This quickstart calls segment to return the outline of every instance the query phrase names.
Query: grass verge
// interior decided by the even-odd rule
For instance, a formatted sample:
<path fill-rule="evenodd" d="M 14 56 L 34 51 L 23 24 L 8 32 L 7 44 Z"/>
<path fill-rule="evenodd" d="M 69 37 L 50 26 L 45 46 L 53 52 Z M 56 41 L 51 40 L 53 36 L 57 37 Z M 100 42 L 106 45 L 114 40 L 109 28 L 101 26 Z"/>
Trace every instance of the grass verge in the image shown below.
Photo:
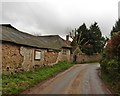
<path fill-rule="evenodd" d="M 14 94 L 20 93 L 20 92 L 29 88 L 33 86 L 38 83 L 42 82 L 42 81 L 47 79 L 66 69 L 67 69 L 73 65 L 74 64 L 72 64 L 65 62 L 60 62 L 52 66 L 39 68 L 35 69 L 31 71 L 19 73 L 12 75 L 2 75 L 2 89 L 3 95 Z"/>
<path fill-rule="evenodd" d="M 118 94 L 118 96 L 120 96 L 120 81 L 119 80 L 115 80 L 115 79 L 109 76 L 110 75 L 103 72 L 101 72 L 101 78 L 105 83 L 113 94 Z"/>

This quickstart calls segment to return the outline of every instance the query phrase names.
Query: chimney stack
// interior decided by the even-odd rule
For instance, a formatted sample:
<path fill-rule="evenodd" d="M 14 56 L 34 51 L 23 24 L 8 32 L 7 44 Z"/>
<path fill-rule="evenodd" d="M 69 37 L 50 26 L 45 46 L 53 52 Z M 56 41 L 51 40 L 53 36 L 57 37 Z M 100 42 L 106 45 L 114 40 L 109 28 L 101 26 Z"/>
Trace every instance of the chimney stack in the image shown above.
<path fill-rule="evenodd" d="M 69 35 L 66 35 L 66 41 L 69 41 Z"/>

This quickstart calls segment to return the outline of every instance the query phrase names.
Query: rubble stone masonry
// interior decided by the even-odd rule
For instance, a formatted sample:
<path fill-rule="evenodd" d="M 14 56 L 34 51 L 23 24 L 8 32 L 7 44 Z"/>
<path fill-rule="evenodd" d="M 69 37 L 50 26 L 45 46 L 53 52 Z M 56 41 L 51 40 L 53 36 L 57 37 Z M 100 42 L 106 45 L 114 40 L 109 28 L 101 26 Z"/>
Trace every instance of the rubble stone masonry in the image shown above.
<path fill-rule="evenodd" d="M 23 65 L 21 65 L 23 61 L 23 57 L 20 53 L 20 46 L 15 46 L 12 44 L 5 44 L 5 43 L 1 45 L 2 47 L 2 72 L 6 74 L 10 72 L 10 73 L 21 70 L 21 66 Z"/>
<path fill-rule="evenodd" d="M 22 71 L 28 71 L 34 67 L 35 66 L 39 67 L 44 66 L 44 50 L 42 50 L 35 48 L 27 47 L 23 46 L 10 43 L 3 43 L 2 45 L 1 43 L 2 49 L 2 72 L 5 74 L 14 73 Z M 36 49 L 41 51 L 42 55 L 42 58 L 39 60 L 35 60 L 34 57 L 34 52 Z"/>
<path fill-rule="evenodd" d="M 45 55 L 44 63 L 47 65 L 52 65 L 58 62 L 57 60 L 58 56 L 58 52 L 47 52 L 46 50 Z"/>
<path fill-rule="evenodd" d="M 62 49 L 62 51 L 61 52 L 59 52 L 59 58 L 58 58 L 58 61 L 67 61 L 70 62 L 70 50 L 69 49 Z M 63 50 L 65 50 L 63 51 Z M 65 51 L 65 52 L 64 51 Z"/>
<path fill-rule="evenodd" d="M 47 49 L 41 49 L 25 46 L 12 43 L 5 42 L 1 44 L 2 48 L 2 72 L 5 74 L 14 73 L 24 71 L 28 71 L 32 69 L 34 67 L 50 66 L 57 63 L 57 62 L 62 61 L 70 61 L 70 50 L 66 49 L 64 49 L 64 53 L 62 48 L 62 51 L 47 51 Z M 37 60 L 35 58 L 35 52 L 36 50 L 41 52 L 41 58 Z"/>
<path fill-rule="evenodd" d="M 57 55 L 61 52 L 52 51 L 52 52 L 47 51 L 47 49 L 41 49 L 30 47 L 19 45 L 12 43 L 7 43 L 3 42 L 5 43 L 1 44 L 2 48 L 2 72 L 5 74 L 14 73 L 22 71 L 28 71 L 32 69 L 33 67 L 37 67 L 48 66 L 55 64 L 59 61 L 62 61 L 60 58 L 60 60 L 58 59 L 59 57 L 60 56 L 61 59 L 61 56 L 62 55 Z M 35 50 L 40 51 L 41 53 L 41 59 L 35 60 Z M 66 57 L 63 58 L 66 59 Z"/>
<path fill-rule="evenodd" d="M 99 54 L 89 55 L 91 56 L 88 55 L 83 54 L 79 55 L 76 55 L 76 63 L 80 63 L 89 62 L 99 62 L 101 58 L 101 55 Z M 74 58 L 75 60 L 73 53 L 71 56 L 71 62 L 75 61 Z"/>

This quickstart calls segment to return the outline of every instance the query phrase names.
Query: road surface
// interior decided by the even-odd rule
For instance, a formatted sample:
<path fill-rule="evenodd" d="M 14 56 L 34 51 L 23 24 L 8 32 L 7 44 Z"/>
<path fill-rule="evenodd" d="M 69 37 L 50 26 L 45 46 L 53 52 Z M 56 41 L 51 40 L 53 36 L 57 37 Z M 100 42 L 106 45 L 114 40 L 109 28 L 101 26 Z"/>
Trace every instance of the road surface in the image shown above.
<path fill-rule="evenodd" d="M 53 78 L 52 78 L 49 80 L 48 80 L 41 84 L 41 83 L 32 88 L 30 88 L 30 89 L 23 92 L 22 94 L 111 94 L 109 90 L 107 88 L 103 83 L 101 79 L 99 78 L 98 73 L 99 64 L 95 63 L 97 64 L 77 64 L 72 67 L 69 69 L 59 74 Z"/>

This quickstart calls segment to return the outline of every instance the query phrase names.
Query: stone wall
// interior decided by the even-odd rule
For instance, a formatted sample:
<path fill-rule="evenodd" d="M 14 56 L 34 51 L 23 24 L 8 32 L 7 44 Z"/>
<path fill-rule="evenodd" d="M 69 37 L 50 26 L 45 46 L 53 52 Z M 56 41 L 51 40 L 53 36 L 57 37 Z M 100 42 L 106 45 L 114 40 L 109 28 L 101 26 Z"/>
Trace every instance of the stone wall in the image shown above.
<path fill-rule="evenodd" d="M 23 57 L 20 53 L 20 46 L 15 46 L 12 44 L 5 44 L 5 43 L 1 45 L 2 47 L 2 69 L 3 73 L 7 74 L 8 73 L 10 72 L 11 73 L 21 70 L 21 66 L 23 65 L 21 65 L 23 61 Z"/>
<path fill-rule="evenodd" d="M 59 54 L 58 61 L 66 61 L 70 62 L 70 49 L 62 49 L 61 53 L 60 51 Z M 65 51 L 65 52 L 64 53 L 64 51 Z"/>
<path fill-rule="evenodd" d="M 56 63 L 57 63 L 58 59 L 57 61 L 58 57 L 58 52 L 50 52 L 46 51 L 44 57 L 45 55 L 44 60 L 44 64 L 47 65 L 52 65 Z"/>
<path fill-rule="evenodd" d="M 2 45 L 0 41 L 0 73 L 2 73 Z"/>
<path fill-rule="evenodd" d="M 101 55 L 99 54 L 92 55 L 88 56 L 90 55 L 80 54 L 82 55 L 76 55 L 76 63 L 80 63 L 89 62 L 97 62 L 101 59 Z M 75 59 L 73 55 L 71 55 L 71 62 L 75 60 L 73 59 Z"/>
<path fill-rule="evenodd" d="M 30 70 L 33 66 L 33 57 L 34 59 L 33 54 L 34 50 L 33 49 L 28 47 L 22 47 L 24 46 L 20 47 L 20 54 L 21 54 L 23 58 L 23 62 L 21 63 L 22 67 L 22 69 L 26 71 Z"/>
<path fill-rule="evenodd" d="M 42 67 L 40 66 L 44 66 L 44 52 L 45 50 L 35 48 L 27 47 L 23 47 L 23 45 L 20 49 L 20 53 L 24 58 L 23 62 L 22 63 L 22 68 L 26 71 L 30 70 L 31 69 L 35 66 Z M 35 50 L 37 50 L 41 51 L 41 59 L 39 60 L 35 60 L 34 58 L 35 54 Z"/>
<path fill-rule="evenodd" d="M 37 67 L 40 66 L 38 67 L 44 66 L 44 51 L 46 50 L 34 48 L 22 46 L 11 43 L 3 43 L 2 45 L 1 43 L 2 49 L 2 72 L 5 74 L 14 73 L 22 71 L 28 71 L 34 67 L 37 66 Z M 42 58 L 39 60 L 35 60 L 34 57 L 35 53 L 34 52 L 36 49 L 41 51 Z"/>
<path fill-rule="evenodd" d="M 64 49 L 65 52 L 63 52 L 63 50 L 59 52 L 57 51 L 53 52 L 55 51 L 47 51 L 47 49 L 40 49 L 24 46 L 19 45 L 12 43 L 7 43 L 3 42 L 5 43 L 1 44 L 2 48 L 2 72 L 6 74 L 18 72 L 23 71 L 28 71 L 32 69 L 34 67 L 48 66 L 51 65 L 55 64 L 60 61 L 70 61 L 70 50 L 68 49 Z M 37 60 L 35 58 L 35 52 L 36 50 L 41 52 L 41 58 Z"/>

